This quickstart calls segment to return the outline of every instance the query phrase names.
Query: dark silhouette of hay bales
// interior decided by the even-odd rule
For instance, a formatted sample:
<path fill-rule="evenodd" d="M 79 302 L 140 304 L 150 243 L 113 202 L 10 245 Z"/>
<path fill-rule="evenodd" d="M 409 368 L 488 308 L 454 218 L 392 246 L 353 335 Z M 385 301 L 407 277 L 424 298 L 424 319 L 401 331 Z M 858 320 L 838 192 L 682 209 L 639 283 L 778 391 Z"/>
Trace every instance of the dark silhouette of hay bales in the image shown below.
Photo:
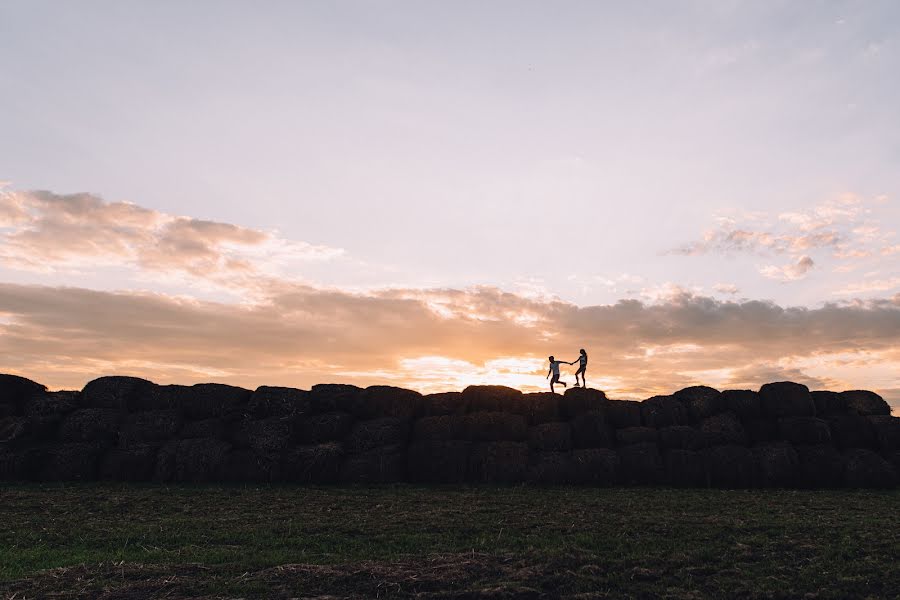
<path fill-rule="evenodd" d="M 281 477 L 280 455 L 276 453 L 261 452 L 247 449 L 234 449 L 226 455 L 222 469 L 222 479 L 227 482 L 240 483 L 254 483 L 265 484 L 279 481 Z"/>
<path fill-rule="evenodd" d="M 662 449 L 666 449 L 689 450 L 694 451 L 702 449 L 706 445 L 703 433 L 694 427 L 686 426 L 670 426 L 659 429 L 659 444 Z"/>
<path fill-rule="evenodd" d="M 747 445 L 748 441 L 748 436 L 742 424 L 735 414 L 730 412 L 726 412 L 705 418 L 700 422 L 700 430 L 707 446 L 733 445 Z"/>
<path fill-rule="evenodd" d="M 607 413 L 600 411 L 593 411 L 580 415 L 571 421 L 571 429 L 574 447 L 579 449 L 598 448 L 611 448 L 615 446 L 615 432 L 607 422 Z"/>
<path fill-rule="evenodd" d="M 625 400 L 609 400 L 606 405 L 605 409 L 609 422 L 614 428 L 618 429 L 641 426 L 641 406 L 640 402 Z"/>
<path fill-rule="evenodd" d="M 530 425 L 537 425 L 552 422 L 560 420 L 559 400 L 560 396 L 556 394 L 548 392 L 524 394 L 525 417 Z"/>
<path fill-rule="evenodd" d="M 651 427 L 629 427 L 615 431 L 616 439 L 619 445 L 627 445 L 645 443 L 651 443 L 656 444 L 658 441 L 658 430 Z"/>
<path fill-rule="evenodd" d="M 411 481 L 419 483 L 460 483 L 466 480 L 471 442 L 456 440 L 419 440 L 411 443 L 408 448 L 408 473 Z"/>
<path fill-rule="evenodd" d="M 673 394 L 675 398 L 684 404 L 687 410 L 687 415 L 691 422 L 696 422 L 723 412 L 726 408 L 722 395 L 718 390 L 707 386 L 691 386 L 678 391 Z"/>
<path fill-rule="evenodd" d="M 830 443 L 831 439 L 831 431 L 827 421 L 813 417 L 787 417 L 778 419 L 778 428 L 780 438 L 788 441 L 794 444 L 802 444 L 809 445 Z"/>
<path fill-rule="evenodd" d="M 422 399 L 422 415 L 426 417 L 432 416 L 453 415 L 462 415 L 468 413 L 468 399 L 460 392 L 445 392 L 425 395 Z"/>
<path fill-rule="evenodd" d="M 182 411 L 187 419 L 198 420 L 216 417 L 221 417 L 240 412 L 245 412 L 248 403 L 253 393 L 249 390 L 234 386 L 212 383 L 204 383 L 191 386 L 167 386 L 168 392 L 174 399 L 175 407 Z"/>
<path fill-rule="evenodd" d="M 607 399 L 605 393 L 599 390 L 588 388 L 574 387 L 566 390 L 564 394 L 558 398 L 558 407 L 560 416 L 565 419 L 572 419 L 589 412 L 605 410 Z"/>
<path fill-rule="evenodd" d="M 13 407 L 12 414 L 21 415 L 23 408 L 27 402 L 34 397 L 42 395 L 46 392 L 46 387 L 43 385 L 26 378 L 14 375 L 4 374 L 0 374 L 0 404 L 8 405 Z"/>
<path fill-rule="evenodd" d="M 9 417 L 16 416 L 17 411 L 15 405 L 11 404 L 0 403 L 0 420 Z"/>
<path fill-rule="evenodd" d="M 248 414 L 255 419 L 263 419 L 269 417 L 289 417 L 307 414 L 311 411 L 311 402 L 307 391 L 286 387 L 260 386 L 251 395 L 248 402 Z"/>
<path fill-rule="evenodd" d="M 472 444 L 469 457 L 467 479 L 474 482 L 493 483 L 514 483 L 524 481 L 528 464 L 528 456 L 527 443 L 503 441 Z"/>
<path fill-rule="evenodd" d="M 313 386 L 310 391 L 309 398 L 312 410 L 316 413 L 337 412 L 345 412 L 352 413 L 362 389 L 356 386 L 347 384 L 318 384 Z"/>
<path fill-rule="evenodd" d="M 845 391 L 840 393 L 840 398 L 845 403 L 847 412 L 863 416 L 884 415 L 890 415 L 890 407 L 884 399 L 876 393 L 865 390 L 854 390 L 852 391 Z"/>
<path fill-rule="evenodd" d="M 852 449 L 844 452 L 845 464 L 845 483 L 850 487 L 857 488 L 883 488 L 888 489 L 896 486 L 897 478 L 891 465 L 883 458 L 873 451 L 862 449 Z"/>
<path fill-rule="evenodd" d="M 124 411 L 131 410 L 140 405 L 144 397 L 153 398 L 152 391 L 158 386 L 150 381 L 135 377 L 115 376 L 107 376 L 95 379 L 86 384 L 82 391 L 81 398 L 82 406 L 86 408 L 103 408 Z"/>
<path fill-rule="evenodd" d="M 747 390 L 725 390 L 721 393 L 724 411 L 730 411 L 743 421 L 761 418 L 761 402 L 758 392 Z"/>
<path fill-rule="evenodd" d="M 844 485 L 844 473 L 846 460 L 842 454 L 831 445 L 820 444 L 818 445 L 799 445 L 795 447 L 799 460 L 799 464 L 796 485 L 803 488 L 836 488 Z"/>
<path fill-rule="evenodd" d="M 463 390 L 462 395 L 469 408 L 469 412 L 497 412 L 520 413 L 523 402 L 523 395 L 521 391 L 504 386 L 496 385 L 472 385 Z"/>
<path fill-rule="evenodd" d="M 864 448 L 873 449 L 877 447 L 875 431 L 870 421 L 865 417 L 850 414 L 832 416 L 827 419 L 831 434 L 831 438 L 836 446 L 841 449 L 858 448 Z"/>
<path fill-rule="evenodd" d="M 289 449 L 284 455 L 281 467 L 282 476 L 287 482 L 324 484 L 335 483 L 339 480 L 344 454 L 341 443 L 330 442 L 324 444 L 297 446 Z"/>
<path fill-rule="evenodd" d="M 178 433 L 178 437 L 182 439 L 201 438 L 213 438 L 223 440 L 228 439 L 228 428 L 223 420 L 219 418 L 211 418 L 194 421 L 185 421 Z"/>
<path fill-rule="evenodd" d="M 846 399 L 836 392 L 830 391 L 812 391 L 811 394 L 814 403 L 816 416 L 821 417 L 826 417 L 836 415 L 843 415 L 847 414 L 847 408 Z"/>
<path fill-rule="evenodd" d="M 356 422 L 344 440 L 344 450 L 349 454 L 355 454 L 368 452 L 380 447 L 402 445 L 406 444 L 409 431 L 408 421 L 396 418 L 387 417 L 383 418 Z"/>
<path fill-rule="evenodd" d="M 178 482 L 199 483 L 221 481 L 226 457 L 231 448 L 231 444 L 220 440 L 208 438 L 197 438 L 193 439 L 174 440 L 167 443 L 161 447 L 157 455 L 157 460 L 153 479 L 160 482 Z"/>
<path fill-rule="evenodd" d="M 714 487 L 731 488 L 751 488 L 758 479 L 756 458 L 750 449 L 739 445 L 723 445 L 705 449 L 703 453 L 708 484 Z"/>
<path fill-rule="evenodd" d="M 533 452 L 529 458 L 529 463 L 526 479 L 529 483 L 549 485 L 568 484 L 576 480 L 575 467 L 570 452 L 551 451 Z"/>
<path fill-rule="evenodd" d="M 438 416 L 424 417 L 413 422 L 413 439 L 423 441 L 447 441 L 460 439 L 465 436 L 464 421 L 463 417 L 456 415 L 442 415 Z"/>
<path fill-rule="evenodd" d="M 759 484 L 763 487 L 791 487 L 795 482 L 800 464 L 798 455 L 791 444 L 784 442 L 774 442 L 754 447 L 753 450 L 757 460 L 759 471 Z"/>
<path fill-rule="evenodd" d="M 572 438 L 571 427 L 568 423 L 560 422 L 554 422 L 534 426 L 528 429 L 528 445 L 531 450 L 537 452 L 564 452 L 571 451 L 573 445 Z"/>
<path fill-rule="evenodd" d="M 351 414 L 344 412 L 329 412 L 301 418 L 295 422 L 295 441 L 303 445 L 312 445 L 341 440 L 349 434 L 352 428 L 354 420 Z"/>
<path fill-rule="evenodd" d="M 100 457 L 104 451 L 99 443 L 77 442 L 46 446 L 40 451 L 42 455 L 39 480 L 44 481 L 96 481 Z"/>
<path fill-rule="evenodd" d="M 403 481 L 406 476 L 406 468 L 407 456 L 404 448 L 399 445 L 382 447 L 359 454 L 347 456 L 341 467 L 340 478 L 341 483 L 361 484 L 372 483 L 391 483 Z"/>
<path fill-rule="evenodd" d="M 706 480 L 705 465 L 702 454 L 696 451 L 681 449 L 672 449 L 664 452 L 663 456 L 664 470 L 664 482 L 670 485 L 678 487 L 695 487 L 704 485 Z"/>
<path fill-rule="evenodd" d="M 744 429 L 747 434 L 750 444 L 756 445 L 773 441 L 777 441 L 779 437 L 778 426 L 777 422 L 772 420 L 762 418 L 760 419 L 753 419 L 743 422 Z"/>
<path fill-rule="evenodd" d="M 606 448 L 585 448 L 572 451 L 572 459 L 574 482 L 602 486 L 611 486 L 616 484 L 619 479 L 620 461 L 617 451 Z"/>
<path fill-rule="evenodd" d="M 26 448 L 17 448 L 6 445 L 0 445 L 0 481 L 17 481 L 34 479 L 37 475 L 40 464 L 39 460 L 40 456 L 39 449 L 34 447 Z"/>
<path fill-rule="evenodd" d="M 234 444 L 241 448 L 250 448 L 260 453 L 277 452 L 283 450 L 289 446 L 293 437 L 293 421 L 283 417 L 270 417 L 265 419 L 244 421 L 234 437 Z"/>
<path fill-rule="evenodd" d="M 117 481 L 136 482 L 148 481 L 153 478 L 157 459 L 158 445 L 154 444 L 132 444 L 125 448 L 114 448 L 108 451 L 102 459 L 99 474 L 100 479 Z"/>
<path fill-rule="evenodd" d="M 877 443 L 879 449 L 885 452 L 891 452 L 900 450 L 900 417 L 894 417 L 886 415 L 867 416 L 867 419 L 874 430 Z"/>
<path fill-rule="evenodd" d="M 117 440 L 119 432 L 119 425 L 122 415 L 120 411 L 114 409 L 92 408 L 76 409 L 67 415 L 60 425 L 59 438 L 62 442 L 74 443 L 79 442 L 97 442 L 107 445 L 113 445 Z"/>
<path fill-rule="evenodd" d="M 620 474 L 622 482 L 628 484 L 654 484 L 662 481 L 664 473 L 662 459 L 656 443 L 643 442 L 619 447 L 618 452 L 620 460 Z"/>
<path fill-rule="evenodd" d="M 815 416 L 815 405 L 807 386 L 792 382 L 776 382 L 763 385 L 759 391 L 762 411 L 764 416 L 771 419 L 799 416 Z"/>
<path fill-rule="evenodd" d="M 643 425 L 648 427 L 659 428 L 676 425 L 688 424 L 688 411 L 684 404 L 676 399 L 674 396 L 655 396 L 643 401 L 640 406 L 641 412 L 641 417 Z"/>
<path fill-rule="evenodd" d="M 78 408 L 80 399 L 80 392 L 74 391 L 37 393 L 25 401 L 22 411 L 28 422 L 28 428 L 29 436 L 38 441 L 48 441 L 55 438 L 60 424 L 66 415 Z"/>
<path fill-rule="evenodd" d="M 527 428 L 524 417 L 520 415 L 500 412 L 477 412 L 464 416 L 465 439 L 476 442 L 515 441 L 524 441 L 527 436 Z"/>
<path fill-rule="evenodd" d="M 118 437 L 118 444 L 122 449 L 137 445 L 167 441 L 175 437 L 182 427 L 182 418 L 178 411 L 170 409 L 168 410 L 148 411 L 131 414 L 125 417 L 120 427 Z"/>
<path fill-rule="evenodd" d="M 353 413 L 356 418 L 363 419 L 370 419 L 386 417 L 391 417 L 403 419 L 411 419 L 421 414 L 423 401 L 420 393 L 411 390 L 389 386 L 377 385 L 368 387 L 360 394 Z"/>
<path fill-rule="evenodd" d="M 26 444 L 31 441 L 30 436 L 28 418 L 19 416 L 14 416 L 0 419 L 0 444 L 10 447 L 16 447 Z"/>

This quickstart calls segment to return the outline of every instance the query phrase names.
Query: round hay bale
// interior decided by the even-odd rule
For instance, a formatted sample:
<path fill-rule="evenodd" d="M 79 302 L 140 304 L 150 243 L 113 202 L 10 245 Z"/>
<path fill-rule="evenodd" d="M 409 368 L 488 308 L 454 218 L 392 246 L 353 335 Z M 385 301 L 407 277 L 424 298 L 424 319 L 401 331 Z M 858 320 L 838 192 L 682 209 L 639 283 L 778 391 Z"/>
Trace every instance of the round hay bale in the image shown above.
<path fill-rule="evenodd" d="M 724 445 L 705 449 L 703 453 L 708 485 L 723 488 L 751 488 L 758 479 L 758 467 L 755 456 L 749 448 L 737 445 Z"/>
<path fill-rule="evenodd" d="M 602 391 L 590 388 L 572 388 L 568 388 L 562 396 L 558 398 L 558 408 L 560 416 L 565 419 L 573 419 L 585 413 L 604 410 L 607 403 L 606 394 Z"/>
<path fill-rule="evenodd" d="M 169 482 L 167 481 L 198 483 L 220 481 L 226 457 L 231 448 L 231 444 L 220 440 L 207 438 L 197 438 L 171 441 L 161 447 L 158 453 L 154 476 L 155 481 Z"/>
<path fill-rule="evenodd" d="M 360 484 L 395 483 L 406 479 L 406 453 L 404 448 L 398 445 L 393 445 L 372 450 L 360 454 L 348 456 L 341 467 L 340 478 L 341 483 Z"/>
<path fill-rule="evenodd" d="M 574 447 L 582 449 L 595 448 L 611 448 L 615 446 L 615 432 L 607 422 L 607 414 L 601 411 L 594 411 L 580 415 L 571 421 L 571 427 Z"/>
<path fill-rule="evenodd" d="M 841 391 L 840 396 L 846 405 L 847 411 L 853 414 L 857 414 L 862 416 L 883 415 L 891 415 L 890 405 L 879 395 L 873 392 L 865 390 Z"/>
<path fill-rule="evenodd" d="M 363 389 L 353 385 L 343 384 L 317 384 L 312 387 L 310 393 L 309 397 L 312 409 L 316 413 L 339 412 L 345 412 L 352 413 L 354 407 L 357 403 L 357 400 Z"/>
<path fill-rule="evenodd" d="M 897 477 L 891 465 L 875 452 L 863 449 L 852 449 L 844 452 L 845 464 L 845 484 L 852 488 L 869 488 L 892 489 L 897 485 Z"/>
<path fill-rule="evenodd" d="M 527 481 L 534 484 L 551 485 L 569 484 L 574 482 L 576 478 L 575 467 L 570 452 L 563 452 L 545 451 L 531 454 L 529 458 L 529 465 L 526 476 Z"/>
<path fill-rule="evenodd" d="M 825 420 L 813 417 L 786 417 L 778 420 L 778 425 L 779 437 L 794 444 L 801 445 L 825 444 L 831 442 L 831 432 L 828 424 Z"/>
<path fill-rule="evenodd" d="M 16 481 L 35 480 L 40 471 L 40 463 L 41 455 L 37 448 L 13 448 L 4 446 L 0 446 L 0 481 Z"/>
<path fill-rule="evenodd" d="M 0 404 L 0 419 L 17 415 L 17 411 L 16 407 L 12 404 Z"/>
<path fill-rule="evenodd" d="M 182 439 L 203 438 L 213 438 L 223 440 L 228 440 L 228 428 L 222 419 L 218 418 L 211 418 L 194 421 L 185 421 L 177 436 Z"/>
<path fill-rule="evenodd" d="M 308 414 L 312 410 L 308 391 L 286 387 L 260 386 L 251 395 L 248 402 L 248 414 L 254 419 L 262 419 L 270 417 L 292 417 L 296 415 Z"/>
<path fill-rule="evenodd" d="M 873 449 L 877 447 L 877 441 L 874 428 L 867 418 L 856 415 L 845 415 L 830 416 L 827 420 L 831 434 L 831 438 L 836 446 L 842 449 L 857 448 L 864 448 Z"/>
<path fill-rule="evenodd" d="M 530 449 L 537 452 L 548 452 L 555 451 L 564 452 L 571 451 L 573 445 L 572 440 L 571 426 L 567 423 L 559 422 L 554 422 L 534 426 L 528 429 L 528 444 Z"/>
<path fill-rule="evenodd" d="M 524 394 L 524 404 L 526 408 L 525 416 L 529 424 L 536 425 L 552 422 L 560 421 L 559 400 L 559 395 L 548 392 L 546 392 Z"/>
<path fill-rule="evenodd" d="M 878 448 L 885 452 L 891 452 L 900 450 L 900 417 L 894 417 L 886 415 L 879 415 L 875 416 L 866 417 L 874 430 Z"/>
<path fill-rule="evenodd" d="M 664 452 L 663 459 L 665 476 L 664 480 L 666 484 L 678 487 L 698 487 L 704 485 L 706 481 L 705 464 L 701 453 L 694 451 L 682 449 L 671 449 Z"/>
<path fill-rule="evenodd" d="M 344 412 L 329 412 L 299 419 L 295 426 L 295 439 L 302 445 L 314 445 L 328 442 L 339 441 L 348 435 L 352 428 L 354 420 L 351 414 Z"/>
<path fill-rule="evenodd" d="M 282 475 L 286 481 L 304 483 L 336 483 L 339 479 L 344 453 L 341 444 L 333 442 L 329 443 L 295 447 L 288 450 L 283 457 L 282 466 Z"/>
<path fill-rule="evenodd" d="M 616 431 L 616 439 L 619 445 L 627 445 L 643 443 L 657 443 L 659 435 L 658 430 L 650 427 L 631 427 L 617 430 Z"/>
<path fill-rule="evenodd" d="M 656 443 L 645 442 L 619 447 L 617 451 L 619 455 L 621 481 L 626 484 L 653 484 L 661 482 L 664 474 L 662 459 Z"/>
<path fill-rule="evenodd" d="M 442 415 L 440 416 L 425 417 L 416 420 L 413 424 L 413 439 L 423 441 L 446 441 L 458 439 L 464 435 L 463 417 L 456 415 Z"/>
<path fill-rule="evenodd" d="M 105 480 L 135 482 L 151 481 L 154 475 L 158 450 L 158 446 L 154 444 L 136 444 L 125 448 L 114 448 L 108 451 L 102 459 L 99 474 L 100 479 Z"/>
<path fill-rule="evenodd" d="M 617 429 L 621 429 L 631 427 L 641 426 L 641 403 L 636 401 L 624 400 L 609 400 L 606 405 L 605 409 L 610 424 Z"/>
<path fill-rule="evenodd" d="M 665 450 L 669 449 L 686 450 L 701 450 L 705 445 L 705 438 L 703 433 L 694 427 L 686 426 L 670 426 L 659 429 L 659 443 L 661 448 Z"/>
<path fill-rule="evenodd" d="M 780 487 L 785 488 L 796 487 L 799 468 L 799 458 L 797 453 L 789 443 L 783 442 L 775 442 L 758 446 L 753 448 L 759 468 L 759 484 L 763 487 Z"/>
<path fill-rule="evenodd" d="M 521 411 L 520 405 L 523 401 L 523 395 L 521 391 L 504 386 L 494 385 L 472 385 L 463 390 L 462 395 L 469 408 L 469 412 L 503 412 L 516 413 Z"/>
<path fill-rule="evenodd" d="M 688 424 L 688 415 L 686 407 L 673 396 L 661 396 L 663 395 L 649 398 L 640 403 L 641 417 L 643 425 L 647 427 L 659 428 L 676 425 Z"/>
<path fill-rule="evenodd" d="M 20 414 L 27 401 L 36 396 L 43 395 L 46 391 L 46 387 L 43 385 L 23 377 L 7 374 L 0 374 L 0 403 L 15 406 L 15 414 Z"/>
<path fill-rule="evenodd" d="M 176 409 L 140 412 L 126 416 L 121 425 L 118 436 L 118 446 L 124 448 L 154 442 L 163 442 L 175 438 L 182 426 L 182 417 Z"/>
<path fill-rule="evenodd" d="M 66 391 L 38 394 L 27 400 L 23 408 L 23 413 L 28 419 L 29 434 L 35 441 L 50 441 L 57 437 L 59 425 L 65 417 L 79 406 L 79 400 L 80 392 Z"/>
<path fill-rule="evenodd" d="M 386 417 L 392 417 L 409 420 L 422 414 L 422 395 L 416 391 L 390 386 L 377 385 L 366 388 L 360 395 L 355 407 L 354 416 L 361 419 L 370 419 Z"/>
<path fill-rule="evenodd" d="M 527 443 L 505 442 L 473 443 L 470 450 L 467 474 L 467 479 L 474 482 L 485 483 L 518 483 L 524 480 L 528 464 L 528 456 Z"/>
<path fill-rule="evenodd" d="M 107 376 L 98 378 L 88 382 L 82 391 L 81 396 L 82 406 L 86 408 L 99 408 L 114 409 L 124 411 L 133 410 L 145 396 L 149 398 L 154 397 L 154 390 L 157 386 L 152 382 L 136 377 L 114 376 Z"/>
<path fill-rule="evenodd" d="M 804 488 L 836 488 L 844 485 L 844 478 L 845 460 L 840 452 L 830 445 L 821 444 L 819 445 L 799 445 L 795 447 L 799 460 L 797 479 L 797 486 Z"/>
<path fill-rule="evenodd" d="M 349 454 L 357 454 L 367 452 L 383 446 L 406 445 L 409 431 L 409 421 L 389 417 L 385 418 L 356 422 L 344 441 L 344 449 Z"/>
<path fill-rule="evenodd" d="M 466 439 L 478 442 L 503 441 L 524 441 L 527 436 L 527 428 L 524 417 L 520 415 L 498 412 L 477 412 L 465 416 L 463 425 Z"/>
<path fill-rule="evenodd" d="M 169 392 L 174 398 L 176 408 L 182 410 L 186 418 L 193 420 L 199 420 L 216 417 L 223 417 L 233 414 L 241 414 L 246 412 L 248 403 L 252 395 L 252 391 L 242 388 L 223 384 L 209 383 L 203 383 L 190 386 L 166 386 Z"/>
<path fill-rule="evenodd" d="M 884 453 L 884 457 L 887 462 L 893 467 L 895 473 L 900 480 L 900 451 L 894 451 L 890 452 Z"/>
<path fill-rule="evenodd" d="M 424 395 L 422 399 L 422 412 L 424 416 L 462 415 L 468 412 L 468 402 L 461 392 L 447 392 Z"/>
<path fill-rule="evenodd" d="M 691 422 L 696 422 L 701 420 L 719 414 L 727 409 L 721 393 L 716 389 L 706 386 L 690 386 L 674 393 L 673 396 L 685 405 L 687 410 L 687 416 Z"/>
<path fill-rule="evenodd" d="M 7 417 L 0 420 L 0 444 L 10 447 L 19 447 L 32 441 L 30 437 L 29 424 L 27 417 Z"/>
<path fill-rule="evenodd" d="M 744 428 L 740 421 L 734 413 L 726 412 L 703 419 L 700 424 L 700 430 L 707 446 L 744 445 L 748 444 L 748 437 Z"/>
<path fill-rule="evenodd" d="M 778 440 L 778 428 L 777 421 L 766 419 L 751 419 L 743 423 L 744 428 L 748 436 L 750 443 L 754 445 Z"/>
<path fill-rule="evenodd" d="M 263 453 L 252 450 L 239 449 L 230 451 L 226 456 L 222 470 L 222 481 L 238 483 L 270 483 L 279 481 L 281 476 L 280 465 L 280 455 L 273 453 Z"/>
<path fill-rule="evenodd" d="M 724 410 L 732 412 L 736 415 L 743 421 L 761 418 L 761 402 L 758 392 L 750 390 L 726 390 L 722 392 L 722 400 L 724 404 Z"/>
<path fill-rule="evenodd" d="M 452 440 L 450 441 L 415 441 L 409 445 L 407 455 L 407 464 L 410 481 L 418 483 L 462 483 L 466 477 L 471 442 Z"/>
<path fill-rule="evenodd" d="M 572 455 L 574 482 L 602 486 L 611 486 L 616 484 L 619 479 L 620 460 L 617 452 L 607 448 L 588 448 L 573 450 Z"/>
<path fill-rule="evenodd" d="M 815 405 L 807 386 L 792 382 L 777 382 L 764 384 L 759 391 L 763 416 L 771 419 L 798 416 L 813 416 L 815 412 Z"/>
<path fill-rule="evenodd" d="M 825 417 L 835 415 L 843 415 L 847 413 L 847 408 L 846 401 L 839 393 L 830 391 L 812 391 L 811 394 L 815 406 L 816 416 L 821 417 Z"/>
<path fill-rule="evenodd" d="M 264 419 L 243 421 L 233 437 L 232 441 L 238 448 L 249 448 L 261 453 L 278 452 L 286 448 L 292 440 L 293 434 L 292 420 L 288 418 L 272 417 Z"/>
<path fill-rule="evenodd" d="M 114 409 L 92 408 L 85 408 L 76 410 L 68 414 L 62 422 L 59 431 L 59 439 L 64 442 L 97 442 L 112 446 L 117 440 L 122 413 Z"/>
<path fill-rule="evenodd" d="M 48 446 L 42 450 L 43 458 L 39 477 L 40 481 L 92 481 L 97 479 L 99 461 L 102 454 L 102 447 L 96 443 L 69 443 Z"/>

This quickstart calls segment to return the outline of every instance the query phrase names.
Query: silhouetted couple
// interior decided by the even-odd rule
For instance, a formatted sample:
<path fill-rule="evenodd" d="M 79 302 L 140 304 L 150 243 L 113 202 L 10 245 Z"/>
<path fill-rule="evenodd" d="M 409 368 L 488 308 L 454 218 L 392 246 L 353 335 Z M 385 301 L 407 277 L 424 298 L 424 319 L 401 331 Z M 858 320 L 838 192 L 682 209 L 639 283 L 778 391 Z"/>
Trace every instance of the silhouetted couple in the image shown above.
<path fill-rule="evenodd" d="M 554 384 L 559 383 L 566 387 L 566 382 L 560 380 L 559 364 L 564 364 L 573 365 L 575 361 L 568 362 L 555 360 L 554 356 L 549 356 L 550 366 L 547 377 L 548 379 L 552 373 L 552 378 L 550 381 L 551 392 L 555 393 Z M 579 367 L 575 375 L 576 382 L 573 387 L 579 387 L 578 375 L 581 374 L 581 386 L 586 388 L 585 376 L 588 358 L 585 350 L 581 348 L 579 358 L 575 360 L 579 361 Z"/>

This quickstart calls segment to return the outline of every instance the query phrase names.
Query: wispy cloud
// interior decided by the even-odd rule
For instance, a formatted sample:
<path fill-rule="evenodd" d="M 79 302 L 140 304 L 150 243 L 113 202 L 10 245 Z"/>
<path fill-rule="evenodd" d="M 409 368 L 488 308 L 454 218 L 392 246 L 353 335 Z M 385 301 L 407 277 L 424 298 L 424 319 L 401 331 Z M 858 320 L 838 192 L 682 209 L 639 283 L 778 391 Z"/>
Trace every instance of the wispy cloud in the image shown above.
<path fill-rule="evenodd" d="M 780 266 L 771 265 L 765 266 L 760 269 L 760 273 L 766 277 L 784 282 L 795 281 L 804 277 L 812 269 L 815 264 L 811 257 L 804 255 L 798 258 L 796 262 Z"/>

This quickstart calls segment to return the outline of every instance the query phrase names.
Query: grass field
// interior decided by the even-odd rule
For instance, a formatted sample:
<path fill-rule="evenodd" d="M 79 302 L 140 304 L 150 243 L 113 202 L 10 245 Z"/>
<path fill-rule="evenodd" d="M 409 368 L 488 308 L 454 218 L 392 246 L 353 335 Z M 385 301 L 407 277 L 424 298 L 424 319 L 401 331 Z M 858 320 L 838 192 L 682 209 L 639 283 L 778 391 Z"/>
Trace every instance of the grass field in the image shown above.
<path fill-rule="evenodd" d="M 94 485 L 0 486 L 0 595 L 7 598 L 174 598 L 192 596 L 280 598 L 317 596 L 483 598 L 531 597 L 808 598 L 900 598 L 900 493 L 865 491 L 756 491 L 494 487 L 176 487 Z"/>

